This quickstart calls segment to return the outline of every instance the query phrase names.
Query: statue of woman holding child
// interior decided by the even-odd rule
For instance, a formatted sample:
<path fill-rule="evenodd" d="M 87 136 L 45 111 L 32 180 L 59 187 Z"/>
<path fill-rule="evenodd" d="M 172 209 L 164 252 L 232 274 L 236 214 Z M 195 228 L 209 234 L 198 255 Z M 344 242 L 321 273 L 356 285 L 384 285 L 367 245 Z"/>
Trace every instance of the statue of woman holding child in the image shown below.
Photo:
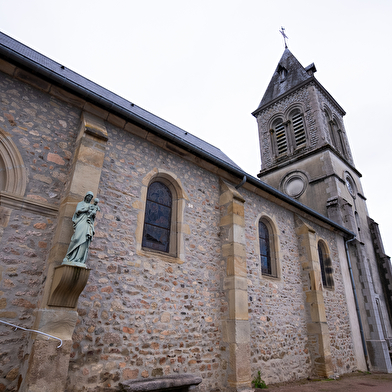
<path fill-rule="evenodd" d="M 93 197 L 93 192 L 87 192 L 84 200 L 78 203 L 74 214 L 72 218 L 74 233 L 71 239 L 66 256 L 65 257 L 62 264 L 73 265 L 77 265 L 85 267 L 88 253 L 88 249 L 95 233 L 94 228 L 94 222 L 97 211 L 101 211 L 98 205 L 99 199 L 95 199 L 94 204 L 90 204 Z"/>

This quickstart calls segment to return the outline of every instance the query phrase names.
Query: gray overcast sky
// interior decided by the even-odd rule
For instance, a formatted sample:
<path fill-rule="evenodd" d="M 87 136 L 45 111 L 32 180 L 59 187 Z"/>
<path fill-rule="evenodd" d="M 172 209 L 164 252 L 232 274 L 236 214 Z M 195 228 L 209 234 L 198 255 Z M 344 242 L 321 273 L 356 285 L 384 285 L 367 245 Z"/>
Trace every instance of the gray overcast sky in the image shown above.
<path fill-rule="evenodd" d="M 46 0 L 0 0 L 0 28 L 3 32 L 125 98 L 220 148 L 247 172 L 255 176 L 261 170 L 256 121 L 250 113 L 256 109 L 284 50 L 283 38 L 278 31 L 282 25 L 286 28 L 289 48 L 304 67 L 314 62 L 318 70 L 316 77 L 346 111 L 345 124 L 357 168 L 363 175 L 362 183 L 368 202 L 369 215 L 379 223 L 387 254 L 392 255 L 392 212 L 389 201 L 391 164 L 392 124 L 390 120 L 392 104 L 390 22 L 392 15 L 392 0 L 333 0 L 325 1 L 281 0 L 277 1 L 261 0 L 200 0 L 196 1 L 176 0 L 127 1 L 75 0 L 60 1 Z"/>

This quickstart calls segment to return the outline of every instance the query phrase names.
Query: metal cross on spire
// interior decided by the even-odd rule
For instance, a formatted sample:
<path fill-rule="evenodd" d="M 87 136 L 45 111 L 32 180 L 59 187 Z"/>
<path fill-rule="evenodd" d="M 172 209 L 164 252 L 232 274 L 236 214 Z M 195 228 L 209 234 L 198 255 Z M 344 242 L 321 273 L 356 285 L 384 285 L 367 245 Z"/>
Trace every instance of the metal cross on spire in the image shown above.
<path fill-rule="evenodd" d="M 287 50 L 287 46 L 286 39 L 288 39 L 287 35 L 285 33 L 285 28 L 283 27 L 280 28 L 282 29 L 278 31 L 282 34 L 282 35 L 284 38 L 285 47 Z"/>

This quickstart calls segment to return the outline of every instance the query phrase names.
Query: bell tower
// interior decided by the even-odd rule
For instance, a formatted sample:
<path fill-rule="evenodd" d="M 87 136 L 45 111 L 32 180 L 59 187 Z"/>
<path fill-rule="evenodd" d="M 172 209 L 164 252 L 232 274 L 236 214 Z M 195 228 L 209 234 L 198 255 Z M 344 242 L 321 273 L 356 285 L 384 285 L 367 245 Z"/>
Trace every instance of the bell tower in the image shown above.
<path fill-rule="evenodd" d="M 314 63 L 304 68 L 286 47 L 264 95 L 257 109 L 252 114 L 257 118 L 262 164 L 261 170 L 258 176 L 262 181 L 345 227 L 355 234 L 356 238 L 346 245 L 353 264 L 355 286 L 360 288 L 358 292 L 359 310 L 364 324 L 365 356 L 368 351 L 368 361 L 372 369 L 385 372 L 392 372 L 392 367 L 388 350 L 392 349 L 392 269 L 390 259 L 384 252 L 378 226 L 368 215 L 366 201 L 360 180 L 361 174 L 355 167 L 343 122 L 344 110 L 314 76 L 316 69 Z"/>
<path fill-rule="evenodd" d="M 304 68 L 286 47 L 259 106 L 252 114 L 257 118 L 262 162 L 262 166 L 258 178 L 324 215 L 330 215 L 327 210 L 328 200 L 341 196 L 350 199 L 352 194 L 359 194 L 363 199 L 363 194 L 359 179 L 361 175 L 355 168 L 343 122 L 344 110 L 317 80 L 314 75 L 316 68 L 314 63 Z M 334 216 L 334 220 L 342 224 L 342 217 Z"/>

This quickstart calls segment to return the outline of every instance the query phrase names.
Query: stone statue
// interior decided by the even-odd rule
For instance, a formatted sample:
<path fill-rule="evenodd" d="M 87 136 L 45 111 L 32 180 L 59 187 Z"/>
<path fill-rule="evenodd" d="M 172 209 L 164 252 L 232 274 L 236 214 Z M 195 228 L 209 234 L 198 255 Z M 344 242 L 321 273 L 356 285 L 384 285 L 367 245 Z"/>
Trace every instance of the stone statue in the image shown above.
<path fill-rule="evenodd" d="M 100 199 L 96 198 L 94 204 L 90 204 L 93 197 L 93 192 L 87 192 L 84 200 L 78 203 L 74 214 L 72 218 L 74 233 L 71 239 L 66 256 L 63 260 L 62 264 L 83 266 L 84 268 L 87 259 L 88 249 L 95 233 L 94 228 L 94 222 L 97 212 L 101 210 L 98 205 Z"/>

